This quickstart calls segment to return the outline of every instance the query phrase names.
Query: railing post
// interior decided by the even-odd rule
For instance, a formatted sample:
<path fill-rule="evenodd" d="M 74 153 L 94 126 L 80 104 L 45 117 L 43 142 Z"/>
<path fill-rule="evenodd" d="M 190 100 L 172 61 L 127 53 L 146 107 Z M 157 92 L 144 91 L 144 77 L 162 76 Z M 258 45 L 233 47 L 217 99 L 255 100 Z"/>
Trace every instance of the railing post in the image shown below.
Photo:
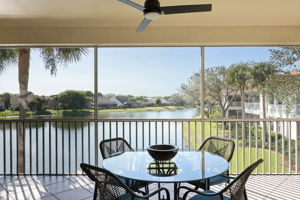
<path fill-rule="evenodd" d="M 204 48 L 205 47 L 201 46 L 201 80 L 200 87 L 201 85 L 200 94 L 200 99 L 201 121 L 201 142 L 203 142 L 205 137 L 205 136 L 204 129 L 205 131 L 204 124 L 204 107 L 205 85 L 205 80 L 204 58 Z"/>
<path fill-rule="evenodd" d="M 98 48 L 96 47 L 94 47 L 94 131 L 95 129 L 94 136 L 94 141 L 95 159 L 95 165 L 98 166 L 98 121 L 97 123 L 98 115 Z"/>

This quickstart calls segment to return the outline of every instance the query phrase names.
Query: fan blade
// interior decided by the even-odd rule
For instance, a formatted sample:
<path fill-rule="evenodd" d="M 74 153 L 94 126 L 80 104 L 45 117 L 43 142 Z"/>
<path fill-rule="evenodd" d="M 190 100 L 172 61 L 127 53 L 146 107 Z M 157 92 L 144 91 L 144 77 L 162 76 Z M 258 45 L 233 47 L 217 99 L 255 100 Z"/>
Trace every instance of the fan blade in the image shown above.
<path fill-rule="evenodd" d="M 141 11 L 145 10 L 144 9 L 144 7 L 140 5 L 129 0 L 119 0 L 119 1 L 128 5 Z"/>
<path fill-rule="evenodd" d="M 136 30 L 136 32 L 143 32 L 149 24 L 151 21 L 152 20 L 149 20 L 145 18 L 144 18 L 142 22 L 140 24 Z"/>
<path fill-rule="evenodd" d="M 211 11 L 212 9 L 212 4 L 203 4 L 201 5 L 189 5 L 175 6 L 171 6 L 161 7 L 163 14 L 176 14 L 185 13 L 200 12 L 204 12 Z"/>

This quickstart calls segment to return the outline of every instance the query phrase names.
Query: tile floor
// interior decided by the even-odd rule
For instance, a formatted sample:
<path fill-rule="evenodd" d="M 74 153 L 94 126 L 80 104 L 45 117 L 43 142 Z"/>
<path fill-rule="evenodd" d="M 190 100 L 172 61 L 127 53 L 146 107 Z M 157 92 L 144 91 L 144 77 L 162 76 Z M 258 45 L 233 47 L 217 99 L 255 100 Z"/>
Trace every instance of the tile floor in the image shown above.
<path fill-rule="evenodd" d="M 34 200 L 40 199 L 47 200 L 73 200 L 92 199 L 93 191 L 93 184 L 86 176 L 12 176 L 2 176 L 0 179 L 0 200 L 4 199 L 13 200 L 33 199 Z M 249 200 L 255 199 L 260 200 L 268 200 L 266 199 L 275 200 L 300 200 L 300 175 L 252 175 L 247 184 L 247 188 Z M 171 194 L 173 194 L 173 185 L 169 184 L 162 185 L 170 189 Z M 149 189 L 153 190 L 156 188 L 156 184 L 152 184 Z M 220 186 L 212 188 L 214 190 L 218 190 Z M 157 196 L 153 198 L 153 200 L 157 199 Z"/>

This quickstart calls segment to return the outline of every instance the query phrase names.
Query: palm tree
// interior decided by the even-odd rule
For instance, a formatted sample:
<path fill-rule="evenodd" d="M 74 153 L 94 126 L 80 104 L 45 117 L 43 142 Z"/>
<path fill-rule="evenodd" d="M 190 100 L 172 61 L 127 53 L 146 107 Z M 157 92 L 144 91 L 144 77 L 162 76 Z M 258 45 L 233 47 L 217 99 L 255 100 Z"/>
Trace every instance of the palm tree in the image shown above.
<path fill-rule="evenodd" d="M 240 91 L 241 99 L 241 106 L 242 118 L 245 118 L 245 90 L 250 87 L 249 86 L 250 82 L 252 78 L 251 69 L 250 65 L 247 63 L 241 63 L 234 65 L 229 68 L 228 73 L 226 78 L 227 82 L 231 87 L 236 88 Z"/>
<path fill-rule="evenodd" d="M 277 67 L 269 62 L 259 62 L 261 63 L 256 63 L 253 67 L 251 72 L 252 74 L 251 86 L 257 89 L 262 95 L 263 118 L 266 118 L 266 83 L 269 79 L 271 77 L 277 73 L 278 71 Z"/>
<path fill-rule="evenodd" d="M 28 92 L 29 69 L 30 65 L 30 54 L 32 49 L 28 48 L 22 48 L 18 49 L 0 49 L 0 72 L 2 72 L 7 65 L 18 64 L 18 70 L 19 90 L 20 94 L 19 99 L 19 119 L 26 119 L 26 112 L 28 108 L 27 98 Z M 41 54 L 41 56 L 45 64 L 45 69 L 50 70 L 50 74 L 55 75 L 57 71 L 57 66 L 60 64 L 65 64 L 73 62 L 78 62 L 82 55 L 87 55 L 87 49 L 83 48 L 38 48 Z M 24 128 L 20 125 L 18 128 L 18 139 L 19 143 L 18 152 L 19 157 L 18 158 L 18 169 L 20 173 L 24 173 Z"/>
<path fill-rule="evenodd" d="M 261 62 L 255 64 L 252 69 L 252 84 L 251 82 L 252 87 L 256 88 L 261 93 L 262 97 L 262 105 L 263 117 L 265 120 L 266 116 L 266 89 L 267 91 L 266 85 L 267 81 L 277 73 L 278 71 L 277 67 L 269 62 Z M 263 122 L 263 133 L 266 133 L 266 122 Z"/>
<path fill-rule="evenodd" d="M 245 90 L 248 89 L 252 78 L 251 70 L 251 66 L 247 63 L 241 63 L 234 65 L 229 68 L 227 78 L 228 85 L 239 90 L 241 95 L 241 103 L 242 117 L 244 120 L 245 116 Z M 242 139 L 242 143 L 244 146 L 245 128 L 245 124 L 246 123 L 242 122 L 242 129 L 241 133 Z M 241 163 L 244 163 L 245 152 L 242 149 L 242 154 L 243 162 Z"/>

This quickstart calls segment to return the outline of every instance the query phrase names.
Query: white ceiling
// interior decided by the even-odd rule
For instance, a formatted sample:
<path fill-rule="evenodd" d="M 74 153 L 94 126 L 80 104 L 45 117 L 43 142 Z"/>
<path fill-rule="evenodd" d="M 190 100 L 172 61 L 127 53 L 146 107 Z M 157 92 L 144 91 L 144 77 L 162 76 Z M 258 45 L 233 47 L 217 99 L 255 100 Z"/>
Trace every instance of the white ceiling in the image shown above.
<path fill-rule="evenodd" d="M 116 0 L 0 0 L 0 21 L 1 25 L 14 26 L 30 26 L 34 25 L 53 26 L 59 25 L 80 26 L 134 26 L 138 24 L 144 15 L 141 12 Z M 159 20 L 154 22 L 151 26 L 237 26 L 270 25 L 300 25 L 300 11 L 299 13 L 300 4 L 300 0 L 161 0 L 161 6 L 187 4 L 202 4 L 211 3 L 213 6 L 212 12 L 204 13 L 181 14 L 177 15 L 162 16 Z M 143 5 L 144 0 L 135 0 L 135 2 Z"/>
<path fill-rule="evenodd" d="M 116 0 L 0 0 L 0 37 L 2 30 L 4 35 L 9 34 L 12 28 L 20 30 L 30 30 L 27 28 L 52 28 L 59 27 L 63 28 L 70 27 L 77 28 L 81 27 L 96 28 L 114 28 L 114 30 L 120 29 L 130 36 L 134 35 L 139 38 L 134 32 L 135 28 L 143 18 L 143 13 Z M 300 26 L 300 0 L 202 0 L 161 0 L 161 6 L 171 5 L 192 4 L 205 4 L 210 3 L 213 5 L 212 12 L 184 14 L 164 16 L 153 22 L 147 31 L 151 33 L 141 33 L 145 36 L 158 30 L 162 30 L 165 28 L 175 30 L 177 35 L 182 31 L 186 31 L 181 27 L 188 27 L 193 28 L 195 33 L 202 28 L 213 27 L 213 28 L 234 27 L 252 27 L 253 31 L 257 27 L 296 27 Z M 144 0 L 135 0 L 135 2 L 143 5 Z M 159 32 L 162 34 L 169 34 L 166 32 Z M 129 30 L 124 30 L 128 26 Z"/>

